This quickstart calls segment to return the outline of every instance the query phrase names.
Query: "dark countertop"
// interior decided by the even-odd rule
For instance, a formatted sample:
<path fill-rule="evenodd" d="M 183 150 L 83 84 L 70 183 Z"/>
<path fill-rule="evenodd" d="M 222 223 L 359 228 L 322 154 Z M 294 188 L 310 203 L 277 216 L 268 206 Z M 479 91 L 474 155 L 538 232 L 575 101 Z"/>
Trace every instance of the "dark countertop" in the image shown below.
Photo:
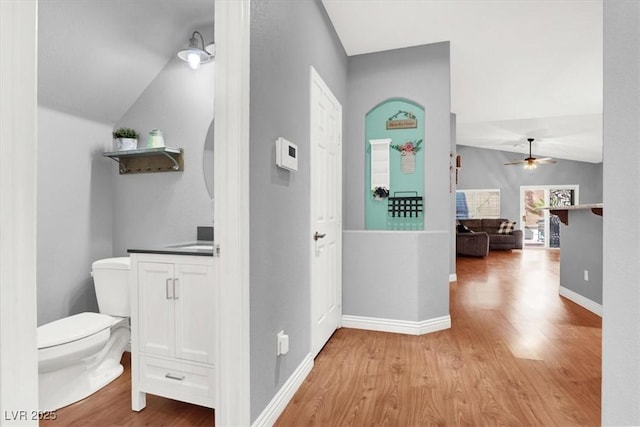
<path fill-rule="evenodd" d="M 212 241 L 193 241 L 185 243 L 174 244 L 158 247 L 152 247 L 141 249 L 128 249 L 127 253 L 147 253 L 158 254 L 181 255 L 213 256 Z M 197 247 L 199 246 L 208 246 L 206 247 Z"/>

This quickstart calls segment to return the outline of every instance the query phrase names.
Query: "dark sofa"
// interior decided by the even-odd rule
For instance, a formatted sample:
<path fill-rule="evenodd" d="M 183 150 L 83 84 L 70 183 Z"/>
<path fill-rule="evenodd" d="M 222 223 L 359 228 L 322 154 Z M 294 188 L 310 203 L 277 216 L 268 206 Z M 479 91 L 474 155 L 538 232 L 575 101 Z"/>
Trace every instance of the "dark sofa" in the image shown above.
<path fill-rule="evenodd" d="M 498 234 L 497 232 L 500 227 L 500 224 L 504 221 L 510 221 L 506 219 L 459 219 L 459 223 L 465 226 L 473 232 L 486 232 L 489 238 L 489 250 L 500 250 L 523 249 L 523 234 L 522 230 L 515 230 L 510 234 Z"/>

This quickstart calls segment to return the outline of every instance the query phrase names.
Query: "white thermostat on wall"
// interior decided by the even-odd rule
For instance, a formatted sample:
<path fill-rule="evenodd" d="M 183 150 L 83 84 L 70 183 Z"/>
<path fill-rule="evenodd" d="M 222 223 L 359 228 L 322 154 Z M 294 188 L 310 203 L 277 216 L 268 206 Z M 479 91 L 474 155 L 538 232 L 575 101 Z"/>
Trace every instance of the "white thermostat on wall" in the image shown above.
<path fill-rule="evenodd" d="M 282 137 L 278 137 L 276 141 L 276 165 L 281 168 L 293 171 L 297 171 L 298 167 L 298 146 Z"/>

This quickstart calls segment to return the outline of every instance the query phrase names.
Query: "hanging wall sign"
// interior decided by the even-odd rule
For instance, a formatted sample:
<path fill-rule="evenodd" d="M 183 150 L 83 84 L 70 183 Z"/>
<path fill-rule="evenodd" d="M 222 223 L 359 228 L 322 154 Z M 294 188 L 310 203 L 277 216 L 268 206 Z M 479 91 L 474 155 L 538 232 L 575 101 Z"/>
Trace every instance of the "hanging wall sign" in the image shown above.
<path fill-rule="evenodd" d="M 417 119 L 412 113 L 405 111 L 400 110 L 386 121 L 386 130 L 401 129 L 408 129 L 417 128 Z"/>

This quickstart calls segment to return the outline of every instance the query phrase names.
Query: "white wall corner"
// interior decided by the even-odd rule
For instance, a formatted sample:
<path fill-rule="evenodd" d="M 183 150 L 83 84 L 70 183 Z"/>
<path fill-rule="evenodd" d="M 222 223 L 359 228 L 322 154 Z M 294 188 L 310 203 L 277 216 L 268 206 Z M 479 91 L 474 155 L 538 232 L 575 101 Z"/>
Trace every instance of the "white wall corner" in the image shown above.
<path fill-rule="evenodd" d="M 37 45 L 37 2 L 27 1 L 0 1 L 0 161 L 0 227 L 2 234 L 0 241 L 0 410 L 2 426 L 38 426 L 38 418 L 31 415 L 38 412 L 37 315 L 36 311 L 37 227 Z"/>
<path fill-rule="evenodd" d="M 367 317 L 347 315 L 343 315 L 342 322 L 342 327 L 383 332 L 387 332 L 414 335 L 421 335 L 451 328 L 451 319 L 449 315 L 421 321 L 412 321 Z"/>
<path fill-rule="evenodd" d="M 311 353 L 309 353 L 284 384 L 254 422 L 251 427 L 265 427 L 274 425 L 277 420 L 311 371 L 314 363 L 313 358 Z"/>
<path fill-rule="evenodd" d="M 216 114 L 215 128 L 214 191 L 217 200 L 214 206 L 214 219 L 217 229 L 215 239 L 220 246 L 222 255 L 216 259 L 216 297 L 219 317 L 216 327 L 217 344 L 215 362 L 216 401 L 215 424 L 221 426 L 250 426 L 250 308 L 249 299 L 250 283 L 249 194 L 250 52 L 250 15 L 251 5 L 249 0 L 216 1 L 215 12 L 216 67 L 214 107 Z M 224 141 L 234 141 L 230 145 Z"/>
<path fill-rule="evenodd" d="M 603 313 L 603 309 L 602 305 L 595 302 L 569 289 L 560 286 L 559 291 L 559 295 L 568 299 L 595 314 L 602 317 Z"/>

